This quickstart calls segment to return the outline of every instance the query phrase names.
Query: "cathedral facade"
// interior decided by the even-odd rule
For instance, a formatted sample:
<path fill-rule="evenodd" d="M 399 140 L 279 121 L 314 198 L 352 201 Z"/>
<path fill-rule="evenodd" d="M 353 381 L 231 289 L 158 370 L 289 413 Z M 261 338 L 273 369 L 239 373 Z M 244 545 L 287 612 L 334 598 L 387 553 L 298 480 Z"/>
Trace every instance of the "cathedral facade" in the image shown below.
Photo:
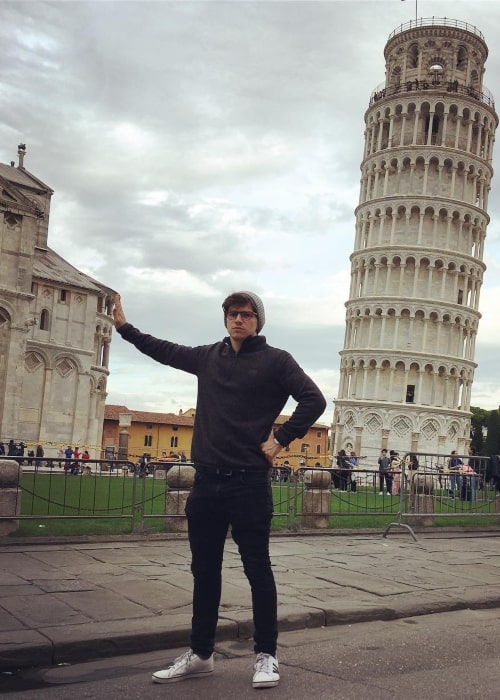
<path fill-rule="evenodd" d="M 6 443 L 10 440 L 30 446 L 42 444 L 46 456 L 57 457 L 64 446 L 77 444 L 88 448 L 92 457 L 100 456 L 112 321 L 112 307 L 113 291 L 75 268 L 48 246 L 48 235 L 52 189 L 24 168 L 25 146 L 21 143 L 18 148 L 18 163 L 0 164 L 0 440 Z"/>
<path fill-rule="evenodd" d="M 479 300 L 485 266 L 483 256 L 489 217 L 487 211 L 492 175 L 492 154 L 498 120 L 492 96 L 482 82 L 489 48 L 478 28 L 456 20 L 431 18 L 411 21 L 391 33 L 385 47 L 386 81 L 372 92 L 365 116 L 365 137 L 354 247 L 351 257 L 351 283 L 346 308 L 346 331 L 340 369 L 340 383 L 334 411 L 335 451 L 344 448 L 375 458 L 381 449 L 448 454 L 453 450 L 465 455 L 470 439 L 470 400 L 475 367 L 474 355 L 480 317 Z"/>

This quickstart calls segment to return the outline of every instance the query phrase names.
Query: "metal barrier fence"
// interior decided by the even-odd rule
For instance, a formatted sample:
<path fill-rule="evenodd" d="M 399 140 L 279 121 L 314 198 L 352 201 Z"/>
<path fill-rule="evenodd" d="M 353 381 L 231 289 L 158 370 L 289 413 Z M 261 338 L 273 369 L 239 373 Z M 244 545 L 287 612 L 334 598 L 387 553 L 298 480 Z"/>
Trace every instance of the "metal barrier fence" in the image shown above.
<path fill-rule="evenodd" d="M 21 464 L 22 472 L 14 492 L 10 483 L 10 500 L 8 512 L 2 512 L 2 499 L 0 487 L 0 523 L 16 521 L 23 534 L 54 534 L 56 527 L 49 528 L 50 521 L 73 523 L 57 526 L 57 534 L 78 534 L 116 532 L 145 532 L 148 528 L 146 522 L 156 520 L 156 529 L 170 529 L 183 532 L 183 527 L 178 528 L 171 522 L 184 519 L 184 503 L 188 490 L 169 486 L 166 473 L 173 467 L 182 467 L 184 463 L 144 462 L 135 463 L 122 460 L 91 460 L 55 458 L 51 459 L 15 456 L 0 457 Z"/>
<path fill-rule="evenodd" d="M 464 464 L 460 469 L 449 468 L 449 456 L 437 454 L 417 454 L 418 469 L 412 468 L 411 455 L 405 454 L 398 467 L 382 477 L 375 467 L 347 469 L 304 467 L 295 472 L 282 466 L 271 470 L 271 481 L 274 503 L 273 528 L 294 530 L 302 528 L 385 527 L 384 536 L 397 527 L 406 529 L 414 536 L 412 527 L 439 523 L 464 524 L 473 517 L 477 523 L 497 524 L 500 510 L 500 480 L 493 476 L 489 457 L 458 456 Z M 14 512 L 22 534 L 33 534 L 36 527 L 49 533 L 51 521 L 72 523 L 71 527 L 58 526 L 58 533 L 76 534 L 118 532 L 144 532 L 152 529 L 185 532 L 184 507 L 191 481 L 181 483 L 177 478 L 183 463 L 151 462 L 147 465 L 117 460 L 79 460 L 24 458 L 21 477 L 15 496 L 19 506 Z M 0 498 L 0 522 L 13 519 L 12 513 L 2 514 Z M 172 480 L 168 475 L 173 466 L 177 470 Z M 20 458 L 4 458 L 20 462 Z"/>
<path fill-rule="evenodd" d="M 401 527 L 406 529 L 415 537 L 412 527 L 420 525 L 429 526 L 440 520 L 452 522 L 458 517 L 465 523 L 472 518 L 480 521 L 493 516 L 496 524 L 500 515 L 500 474 L 497 466 L 490 457 L 471 455 L 444 455 L 437 453 L 407 453 L 401 461 L 399 472 L 400 485 L 397 518 L 385 528 L 384 537 L 388 534 L 392 528 Z"/>
<path fill-rule="evenodd" d="M 493 471 L 489 457 L 454 455 L 462 464 L 450 468 L 450 455 L 423 453 L 412 454 L 406 453 L 397 466 L 383 475 L 374 466 L 349 469 L 328 469 L 302 468 L 290 475 L 285 494 L 281 486 L 279 498 L 275 498 L 275 520 L 281 518 L 289 529 L 301 527 L 359 527 L 365 524 L 370 527 L 384 527 L 384 537 L 395 527 L 406 528 L 414 537 L 413 527 L 439 525 L 500 525 L 500 475 Z M 317 477 L 318 471 L 330 473 L 331 483 Z"/>
<path fill-rule="evenodd" d="M 133 531 L 138 509 L 137 482 L 136 478 L 129 479 L 129 484 L 125 487 L 124 475 L 138 476 L 136 466 L 131 462 L 92 460 L 76 460 L 16 457 L 2 457 L 1 459 L 19 463 L 22 469 L 22 474 L 17 487 L 16 502 L 11 504 L 11 513 L 5 514 L 0 510 L 0 522 L 14 519 L 19 522 L 35 520 L 40 528 L 47 527 L 39 521 L 86 521 L 100 519 L 126 521 L 125 526 Z M 79 530 L 76 525 L 70 529 L 73 534 Z M 12 518 L 12 510 L 16 515 Z"/>
<path fill-rule="evenodd" d="M 294 530 L 304 527 L 321 528 L 376 526 L 380 515 L 386 519 L 396 513 L 394 500 L 390 498 L 379 498 L 378 493 L 378 473 L 371 469 L 360 468 L 353 470 L 330 468 L 302 467 L 290 474 L 278 473 L 272 484 L 275 508 L 274 515 L 274 524 Z M 365 518 L 371 522 L 364 523 Z"/>

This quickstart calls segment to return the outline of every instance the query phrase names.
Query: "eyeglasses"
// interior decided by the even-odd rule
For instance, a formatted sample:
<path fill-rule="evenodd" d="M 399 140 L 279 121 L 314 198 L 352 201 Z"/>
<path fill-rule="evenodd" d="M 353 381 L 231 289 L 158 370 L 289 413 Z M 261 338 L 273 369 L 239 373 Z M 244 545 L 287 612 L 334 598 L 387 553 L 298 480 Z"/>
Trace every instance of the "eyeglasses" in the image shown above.
<path fill-rule="evenodd" d="M 227 313 L 227 317 L 232 320 L 236 320 L 238 316 L 240 316 L 242 320 L 247 321 L 255 317 L 257 318 L 257 314 L 255 312 L 247 311 L 230 311 Z"/>

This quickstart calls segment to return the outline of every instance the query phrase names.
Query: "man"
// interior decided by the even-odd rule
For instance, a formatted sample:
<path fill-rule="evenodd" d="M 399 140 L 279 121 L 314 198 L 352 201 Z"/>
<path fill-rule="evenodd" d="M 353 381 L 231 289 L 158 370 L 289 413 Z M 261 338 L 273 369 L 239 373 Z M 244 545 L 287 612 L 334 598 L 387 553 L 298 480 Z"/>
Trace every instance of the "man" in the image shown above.
<path fill-rule="evenodd" d="M 73 450 L 71 446 L 69 446 L 64 450 L 64 454 L 67 461 L 64 464 L 64 471 L 66 474 L 71 467 L 70 461 L 73 455 Z"/>
<path fill-rule="evenodd" d="M 457 455 L 457 451 L 455 450 L 451 452 L 451 456 L 448 462 L 448 469 L 450 473 L 449 490 L 449 494 L 451 498 L 455 499 L 455 490 L 458 490 L 460 492 L 462 482 L 460 474 L 461 468 L 464 462 Z"/>
<path fill-rule="evenodd" d="M 229 527 L 240 554 L 252 593 L 255 659 L 252 682 L 254 689 L 277 686 L 279 679 L 278 661 L 276 657 L 277 635 L 277 595 L 269 554 L 269 539 L 273 509 L 270 473 L 275 456 L 294 439 L 302 437 L 325 409 L 326 402 L 319 389 L 287 352 L 271 347 L 260 333 L 265 321 L 264 305 L 256 294 L 247 291 L 233 293 L 223 301 L 224 322 L 229 335 L 223 341 L 204 346 L 188 347 L 145 335 L 126 322 L 119 295 L 115 298 L 114 323 L 119 333 L 143 353 L 162 363 L 197 375 L 198 393 L 191 453 L 196 475 L 186 506 L 194 585 L 191 648 L 166 669 L 155 672 L 151 680 L 158 683 L 167 683 L 212 673 L 214 666 L 213 654 L 221 591 L 221 576 L 224 544 Z M 272 433 L 273 424 L 291 395 L 298 404 L 289 420 Z"/>
<path fill-rule="evenodd" d="M 484 487 L 484 466 L 483 461 L 480 456 L 476 456 L 476 451 L 474 447 L 470 446 L 468 450 L 469 457 L 468 464 L 477 475 L 476 484 L 476 488 L 483 489 Z"/>
<path fill-rule="evenodd" d="M 392 494 L 391 493 L 392 481 L 390 469 L 393 452 L 392 450 L 390 456 L 388 455 L 387 449 L 382 449 L 380 456 L 378 460 L 379 472 L 379 495 L 384 495 L 384 481 L 385 483 L 388 495 Z"/>

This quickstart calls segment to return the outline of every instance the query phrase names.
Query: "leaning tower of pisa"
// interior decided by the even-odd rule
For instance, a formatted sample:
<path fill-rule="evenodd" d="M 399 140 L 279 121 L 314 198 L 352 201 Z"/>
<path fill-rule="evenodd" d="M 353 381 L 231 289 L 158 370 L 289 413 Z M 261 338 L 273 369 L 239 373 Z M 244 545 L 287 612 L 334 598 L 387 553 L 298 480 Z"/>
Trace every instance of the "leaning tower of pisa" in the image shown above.
<path fill-rule="evenodd" d="M 479 320 L 479 298 L 484 270 L 483 254 L 488 222 L 488 198 L 492 176 L 492 156 L 497 117 L 492 96 L 482 83 L 488 49 L 481 31 L 465 22 L 437 18 L 412 20 L 391 33 L 385 46 L 386 80 L 373 91 L 365 117 L 365 138 L 354 246 L 351 256 L 351 281 L 346 308 L 345 346 L 341 352 L 340 383 L 334 411 L 335 449 L 352 449 L 373 459 L 383 447 L 404 451 L 447 453 L 454 449 L 463 455 L 469 442 L 471 388 L 476 365 L 474 357 Z"/>

